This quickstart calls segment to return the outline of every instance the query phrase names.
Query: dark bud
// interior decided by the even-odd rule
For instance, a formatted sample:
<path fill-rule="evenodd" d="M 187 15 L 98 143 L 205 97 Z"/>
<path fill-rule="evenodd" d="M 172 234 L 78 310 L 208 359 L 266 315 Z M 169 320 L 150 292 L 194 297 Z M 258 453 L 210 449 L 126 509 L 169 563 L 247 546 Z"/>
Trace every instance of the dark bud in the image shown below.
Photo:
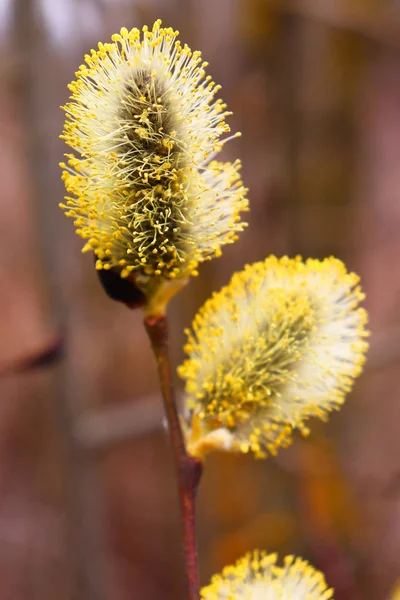
<path fill-rule="evenodd" d="M 118 272 L 114 270 L 103 270 L 96 270 L 99 279 L 107 295 L 112 299 L 123 303 L 129 306 L 129 308 L 138 308 L 144 306 L 146 302 L 146 298 L 143 292 L 130 280 L 125 278 L 121 278 Z"/>

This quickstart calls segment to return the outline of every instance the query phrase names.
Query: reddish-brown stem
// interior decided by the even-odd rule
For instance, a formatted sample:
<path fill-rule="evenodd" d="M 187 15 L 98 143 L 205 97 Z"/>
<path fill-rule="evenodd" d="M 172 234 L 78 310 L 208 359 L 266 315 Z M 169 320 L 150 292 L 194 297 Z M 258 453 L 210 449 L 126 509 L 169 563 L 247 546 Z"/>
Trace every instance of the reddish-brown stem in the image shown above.
<path fill-rule="evenodd" d="M 145 326 L 157 361 L 160 384 L 169 428 L 169 432 L 175 460 L 177 472 L 182 526 L 182 537 L 186 576 L 188 584 L 189 600 L 199 600 L 199 586 L 198 561 L 196 543 L 195 508 L 196 495 L 202 471 L 202 462 L 187 454 L 181 427 L 173 388 L 168 346 L 168 332 L 167 317 L 163 315 L 158 317 L 145 317 Z"/>

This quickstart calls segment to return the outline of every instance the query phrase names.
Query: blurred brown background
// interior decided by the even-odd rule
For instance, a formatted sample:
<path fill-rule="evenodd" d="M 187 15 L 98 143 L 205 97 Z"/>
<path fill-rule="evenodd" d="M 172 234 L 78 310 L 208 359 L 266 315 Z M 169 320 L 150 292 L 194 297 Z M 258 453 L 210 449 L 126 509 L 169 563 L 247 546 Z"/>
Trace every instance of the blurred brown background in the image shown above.
<path fill-rule="evenodd" d="M 300 554 L 325 571 L 339 598 L 348 598 L 349 580 L 356 580 L 351 598 L 387 600 L 400 574 L 400 229 L 400 1 L 389 0 L 0 0 L 0 176 L 1 186 L 0 251 L 0 600 L 150 600 L 186 598 L 178 536 L 177 498 L 170 450 L 164 430 L 154 362 L 142 325 L 142 315 L 111 302 L 101 290 L 89 255 L 80 255 L 81 242 L 57 205 L 64 195 L 58 164 L 65 150 L 58 138 L 64 119 L 58 106 L 68 100 L 67 86 L 86 51 L 121 28 L 151 24 L 158 17 L 181 32 L 181 39 L 202 52 L 234 115 L 229 123 L 244 136 L 227 145 L 226 158 L 241 157 L 251 205 L 250 226 L 235 245 L 226 248 L 222 258 L 202 266 L 199 276 L 171 304 L 172 355 L 176 365 L 182 358 L 183 330 L 203 300 L 246 263 L 273 253 L 322 257 L 335 253 L 362 276 L 373 331 L 368 366 L 340 413 L 333 415 L 328 425 L 315 424 L 310 440 L 300 440 L 273 460 L 255 462 L 250 457 L 210 456 L 200 489 L 198 524 L 202 582 L 207 584 L 210 574 L 254 547 Z M 37 361 L 62 338 L 67 348 L 63 359 Z"/>

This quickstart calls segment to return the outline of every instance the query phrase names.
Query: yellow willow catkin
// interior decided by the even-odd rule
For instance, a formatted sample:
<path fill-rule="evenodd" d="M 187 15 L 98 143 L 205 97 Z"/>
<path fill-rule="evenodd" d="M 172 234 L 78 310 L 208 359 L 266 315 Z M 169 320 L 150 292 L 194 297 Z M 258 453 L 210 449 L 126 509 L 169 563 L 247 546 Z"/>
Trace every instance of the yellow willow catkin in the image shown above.
<path fill-rule="evenodd" d="M 96 269 L 115 269 L 121 277 L 158 278 L 169 280 L 195 274 L 198 263 L 221 254 L 221 247 L 236 240 L 244 225 L 240 220 L 239 212 L 247 210 L 246 191 L 239 176 L 240 162 L 221 162 L 216 159 L 225 142 L 239 134 L 223 138 L 230 128 L 224 120 L 229 114 L 223 101 L 214 97 L 220 89 L 206 73 L 207 63 L 202 60 L 200 52 L 194 52 L 177 40 L 178 32 L 170 28 L 162 28 L 159 19 L 150 30 L 144 26 L 143 30 L 122 28 L 119 34 L 112 35 L 112 43 L 99 43 L 98 49 L 85 56 L 85 61 L 76 74 L 77 79 L 69 87 L 72 93 L 70 101 L 65 107 L 66 121 L 62 137 L 75 153 L 66 155 L 67 161 L 62 163 L 63 177 L 68 195 L 61 206 L 67 215 L 74 218 L 78 234 L 87 241 L 84 251 L 93 250 L 97 258 Z"/>
<path fill-rule="evenodd" d="M 277 554 L 267 554 L 262 551 L 256 550 L 242 557 L 235 565 L 225 567 L 221 573 L 213 576 L 210 584 L 201 590 L 201 600 L 333 600 L 333 590 L 328 588 L 323 574 L 312 567 L 303 559 L 290 556 L 284 558 L 282 566 L 277 565 Z"/>
<path fill-rule="evenodd" d="M 186 380 L 186 402 L 189 415 L 188 442 L 190 452 L 200 457 L 213 448 L 246 452 L 250 450 L 260 457 L 276 454 L 278 449 L 291 443 L 293 429 L 297 428 L 305 435 L 308 431 L 304 421 L 313 416 L 325 419 L 330 411 L 339 407 L 362 369 L 368 345 L 365 340 L 367 312 L 358 306 L 364 296 L 360 289 L 358 276 L 348 272 L 341 261 L 331 257 L 322 261 L 271 257 L 254 264 L 233 276 L 229 284 L 211 297 L 195 316 L 185 349 L 188 357 L 178 369 L 180 376 Z"/>

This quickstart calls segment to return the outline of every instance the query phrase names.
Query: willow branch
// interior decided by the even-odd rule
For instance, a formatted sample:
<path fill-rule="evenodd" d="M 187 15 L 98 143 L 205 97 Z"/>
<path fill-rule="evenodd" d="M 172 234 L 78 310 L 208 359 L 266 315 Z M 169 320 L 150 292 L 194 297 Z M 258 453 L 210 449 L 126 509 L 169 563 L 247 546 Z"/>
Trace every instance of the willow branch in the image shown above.
<path fill-rule="evenodd" d="M 186 576 L 188 585 L 189 600 L 198 600 L 199 594 L 198 560 L 196 544 L 195 509 L 195 501 L 202 470 L 202 463 L 197 459 L 187 454 L 176 403 L 172 381 L 168 344 L 168 332 L 167 317 L 163 315 L 158 317 L 146 317 L 145 326 L 157 361 L 159 378 L 169 429 L 169 433 L 173 451 L 177 473 L 181 515 L 182 537 Z"/>

